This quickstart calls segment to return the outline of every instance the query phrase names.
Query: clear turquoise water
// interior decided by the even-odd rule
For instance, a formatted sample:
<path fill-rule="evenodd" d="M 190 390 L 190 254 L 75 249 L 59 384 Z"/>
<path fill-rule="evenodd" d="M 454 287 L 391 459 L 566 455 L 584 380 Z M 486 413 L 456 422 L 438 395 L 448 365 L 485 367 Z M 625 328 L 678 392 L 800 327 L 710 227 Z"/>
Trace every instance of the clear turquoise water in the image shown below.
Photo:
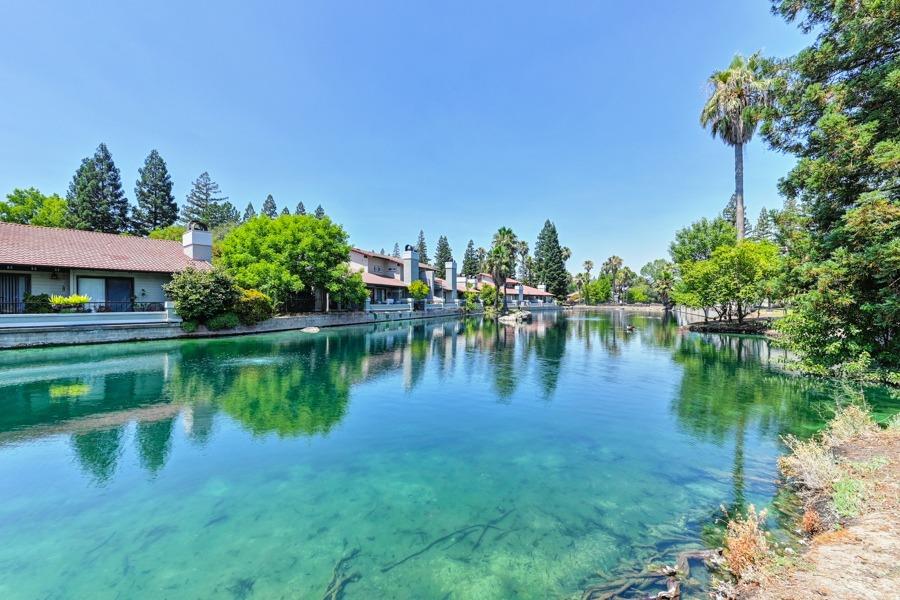
<path fill-rule="evenodd" d="M 349 328 L 309 335 L 296 332 L 214 340 L 109 345 L 0 353 L 0 598 L 323 598 L 338 560 L 359 550 L 337 570 L 358 577 L 344 587 L 344 598 L 521 598 L 575 597 L 586 587 L 702 544 L 703 531 L 718 517 L 720 505 L 767 504 L 772 500 L 780 435 L 810 435 L 829 415 L 835 398 L 861 394 L 883 415 L 898 409 L 897 400 L 880 388 L 857 390 L 782 374 L 769 363 L 779 354 L 760 339 L 683 333 L 660 317 L 598 312 L 575 316 L 543 315 L 518 330 L 470 320 Z"/>

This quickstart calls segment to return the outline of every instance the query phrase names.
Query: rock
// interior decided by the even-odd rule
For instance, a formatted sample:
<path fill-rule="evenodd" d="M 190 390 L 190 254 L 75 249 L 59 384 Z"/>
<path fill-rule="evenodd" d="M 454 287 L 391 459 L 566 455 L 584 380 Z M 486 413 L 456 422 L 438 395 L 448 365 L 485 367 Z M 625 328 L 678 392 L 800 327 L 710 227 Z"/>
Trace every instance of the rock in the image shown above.
<path fill-rule="evenodd" d="M 502 323 L 515 324 L 525 322 L 530 322 L 532 319 L 532 314 L 528 311 L 516 311 L 502 316 L 497 319 Z"/>
<path fill-rule="evenodd" d="M 317 327 L 306 327 L 300 330 L 302 331 L 300 332 L 313 334 L 315 333 L 319 333 L 320 329 Z"/>

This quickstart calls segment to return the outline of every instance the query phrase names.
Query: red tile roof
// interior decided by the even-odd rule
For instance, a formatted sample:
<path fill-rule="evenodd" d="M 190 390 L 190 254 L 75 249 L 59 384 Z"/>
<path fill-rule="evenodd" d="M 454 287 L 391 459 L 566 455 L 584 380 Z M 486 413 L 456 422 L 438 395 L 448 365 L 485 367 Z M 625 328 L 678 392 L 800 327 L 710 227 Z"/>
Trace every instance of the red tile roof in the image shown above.
<path fill-rule="evenodd" d="M 402 260 L 399 258 L 374 252 L 372 251 L 368 251 L 355 247 L 351 249 L 367 257 L 372 257 L 379 258 L 400 264 L 402 265 Z"/>
<path fill-rule="evenodd" d="M 180 271 L 190 266 L 203 270 L 211 268 L 210 262 L 193 260 L 184 254 L 181 242 L 68 229 L 32 226 L 9 223 L 0 223 L 0 264 L 106 270 L 172 273 Z"/>
<path fill-rule="evenodd" d="M 363 272 L 361 274 L 364 283 L 368 285 L 406 288 L 408 285 L 400 279 L 385 277 L 367 272 Z"/>

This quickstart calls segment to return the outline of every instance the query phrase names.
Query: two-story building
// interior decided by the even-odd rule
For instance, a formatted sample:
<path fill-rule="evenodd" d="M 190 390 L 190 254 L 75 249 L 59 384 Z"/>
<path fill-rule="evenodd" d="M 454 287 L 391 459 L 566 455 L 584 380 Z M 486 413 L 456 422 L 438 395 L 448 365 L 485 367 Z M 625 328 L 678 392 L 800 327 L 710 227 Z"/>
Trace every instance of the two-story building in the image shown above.
<path fill-rule="evenodd" d="M 421 280 L 428 285 L 429 293 L 428 300 L 432 300 L 436 297 L 444 299 L 442 287 L 435 277 L 435 267 L 420 261 L 417 251 L 408 245 L 400 258 L 352 247 L 349 260 L 351 270 L 361 272 L 363 280 L 370 292 L 370 303 L 375 304 L 384 304 L 405 303 L 409 297 L 408 288 L 410 283 L 415 280 Z M 452 264 L 453 272 L 455 277 L 455 263 Z"/>

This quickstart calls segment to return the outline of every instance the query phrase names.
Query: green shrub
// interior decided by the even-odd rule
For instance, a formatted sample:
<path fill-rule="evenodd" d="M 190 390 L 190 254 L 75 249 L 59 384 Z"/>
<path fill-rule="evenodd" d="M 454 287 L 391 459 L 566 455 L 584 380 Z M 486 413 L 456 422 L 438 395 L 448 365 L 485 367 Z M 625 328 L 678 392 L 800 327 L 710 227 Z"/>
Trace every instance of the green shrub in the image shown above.
<path fill-rule="evenodd" d="M 45 293 L 36 295 L 25 294 L 24 299 L 24 309 L 25 313 L 33 314 L 40 313 L 48 313 L 52 312 L 52 303 L 49 295 Z"/>
<path fill-rule="evenodd" d="M 427 284 L 420 280 L 415 280 L 410 283 L 409 288 L 409 293 L 412 298 L 417 301 L 425 300 L 430 292 Z"/>
<path fill-rule="evenodd" d="M 181 327 L 184 332 L 189 333 L 193 333 L 197 331 L 198 327 L 198 323 L 194 321 L 187 320 L 182 322 Z"/>
<path fill-rule="evenodd" d="M 230 276 L 219 269 L 204 271 L 189 268 L 174 275 L 172 281 L 162 286 L 166 295 L 174 301 L 177 314 L 185 321 L 196 321 L 200 323 L 207 323 L 213 318 L 233 309 L 239 297 L 239 293 Z"/>
<path fill-rule="evenodd" d="M 272 299 L 267 295 L 255 289 L 242 289 L 234 310 L 243 325 L 251 325 L 271 318 L 274 314 L 274 307 Z"/>
<path fill-rule="evenodd" d="M 212 317 L 206 324 L 207 328 L 212 331 L 215 331 L 225 329 L 232 329 L 236 327 L 240 324 L 240 319 L 234 312 L 226 312 Z"/>
<path fill-rule="evenodd" d="M 486 308 L 490 306 L 494 306 L 496 302 L 497 298 L 497 288 L 494 286 L 489 284 L 485 284 L 480 292 L 480 298 Z"/>
<path fill-rule="evenodd" d="M 849 477 L 842 477 L 834 482 L 832 498 L 837 514 L 843 518 L 851 518 L 859 515 L 862 507 L 863 500 L 864 486 L 862 481 Z"/>

